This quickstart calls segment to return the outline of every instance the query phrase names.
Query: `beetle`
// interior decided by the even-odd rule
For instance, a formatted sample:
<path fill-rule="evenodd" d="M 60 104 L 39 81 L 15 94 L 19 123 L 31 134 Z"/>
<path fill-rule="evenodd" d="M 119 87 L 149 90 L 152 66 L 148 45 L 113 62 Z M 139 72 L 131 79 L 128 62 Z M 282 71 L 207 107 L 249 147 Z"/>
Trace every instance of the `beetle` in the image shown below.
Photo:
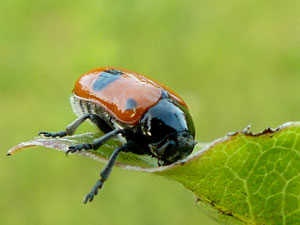
<path fill-rule="evenodd" d="M 109 176 L 113 166 L 120 152 L 130 152 L 142 155 L 146 154 L 154 157 L 158 159 L 158 165 L 168 165 L 184 158 L 191 154 L 195 144 L 195 131 L 193 121 L 186 104 L 182 98 L 166 86 L 145 76 L 124 69 L 112 67 L 102 67 L 90 71 L 79 77 L 75 84 L 71 97 L 71 104 L 74 112 L 79 117 L 68 125 L 64 131 L 56 132 L 39 132 L 39 135 L 52 138 L 73 135 L 76 130 L 84 121 L 88 119 L 97 126 L 105 135 L 93 140 L 92 143 L 86 143 L 69 146 L 66 154 L 84 150 L 95 150 L 112 138 L 117 137 L 125 139 L 125 143 L 113 151 L 106 165 L 100 173 L 100 178 L 89 193 L 85 196 L 84 203 L 91 202 L 98 193 Z"/>

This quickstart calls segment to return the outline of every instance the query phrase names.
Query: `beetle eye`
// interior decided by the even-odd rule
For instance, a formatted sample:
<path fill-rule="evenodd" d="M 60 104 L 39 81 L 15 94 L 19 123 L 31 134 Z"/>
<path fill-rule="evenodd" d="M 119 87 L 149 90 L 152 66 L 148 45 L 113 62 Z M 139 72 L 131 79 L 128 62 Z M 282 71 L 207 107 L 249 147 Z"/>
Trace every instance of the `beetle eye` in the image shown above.
<path fill-rule="evenodd" d="M 160 146 L 156 149 L 156 153 L 158 158 L 163 161 L 163 163 L 159 165 L 168 165 L 172 163 L 177 161 L 182 158 L 181 153 L 178 148 L 178 146 L 174 140 L 168 140 L 170 139 L 166 140 L 164 144 Z"/>
<path fill-rule="evenodd" d="M 157 149 L 157 154 L 163 158 L 165 158 L 172 154 L 173 154 L 172 151 L 173 148 L 176 144 L 176 142 L 172 140 L 167 140 L 164 144 Z"/>

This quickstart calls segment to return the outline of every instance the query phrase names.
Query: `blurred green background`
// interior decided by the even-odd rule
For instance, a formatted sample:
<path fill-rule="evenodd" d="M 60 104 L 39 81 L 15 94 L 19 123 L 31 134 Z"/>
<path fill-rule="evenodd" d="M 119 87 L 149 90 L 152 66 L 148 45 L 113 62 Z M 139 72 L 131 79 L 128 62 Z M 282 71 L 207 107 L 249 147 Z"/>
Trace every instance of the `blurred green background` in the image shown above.
<path fill-rule="evenodd" d="M 275 127 L 287 121 L 300 121 L 300 1 L 223 1 L 219 0 L 205 1 L 193 0 L 189 1 L 159 0 L 145 1 L 129 0 L 125 1 L 107 0 L 66 1 L 2 0 L 0 10 L 0 48 L 0 102 L 1 149 L 0 196 L 0 224 L 102 224 L 217 224 L 197 208 L 193 196 L 180 185 L 157 176 L 115 168 L 109 181 L 93 204 L 82 205 L 83 197 L 94 184 L 103 165 L 92 160 L 77 156 L 66 157 L 59 152 L 43 149 L 28 150 L 9 158 L 5 156 L 8 149 L 21 141 L 29 140 L 42 130 L 59 131 L 75 118 L 69 104 L 69 97 L 75 81 L 79 75 L 96 67 L 109 66 L 123 67 L 149 76 L 168 85 L 182 96 L 190 106 L 197 132 L 197 141 L 208 142 L 223 136 L 228 132 L 240 130 L 251 123 L 253 131 L 259 131 L 269 126 Z M 85 124 L 78 132 L 95 131 L 93 126 Z"/>

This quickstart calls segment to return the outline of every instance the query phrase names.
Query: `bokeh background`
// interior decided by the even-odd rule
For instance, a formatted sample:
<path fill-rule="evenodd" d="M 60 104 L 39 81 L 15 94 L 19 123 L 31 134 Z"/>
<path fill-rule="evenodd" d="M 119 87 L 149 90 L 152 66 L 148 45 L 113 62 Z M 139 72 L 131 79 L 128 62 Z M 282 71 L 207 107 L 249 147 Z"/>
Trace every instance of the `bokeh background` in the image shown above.
<path fill-rule="evenodd" d="M 189 105 L 197 131 L 197 141 L 208 142 L 223 136 L 228 132 L 240 130 L 251 124 L 253 131 L 260 131 L 267 127 L 276 127 L 284 122 L 300 120 L 300 1 L 293 0 L 279 1 L 224 1 L 218 0 L 206 1 L 192 0 L 188 1 L 160 0 L 143 1 L 91 0 L 40 1 L 36 0 L 2 0 L 0 8 L 0 70 L 0 125 L 1 129 L 0 162 L 0 224 L 62 224 L 66 225 L 93 224 L 209 224 L 217 224 L 197 208 L 193 196 L 179 184 L 157 176 L 115 168 L 109 181 L 93 204 L 82 205 L 82 198 L 94 184 L 103 165 L 89 159 L 77 156 L 66 157 L 59 152 L 40 148 L 25 151 L 10 158 L 5 156 L 8 149 L 18 143 L 33 138 L 39 130 L 59 131 L 75 118 L 69 104 L 69 97 L 74 83 L 78 76 L 91 69 L 104 66 L 117 66 L 145 74 L 169 86 L 181 95 Z M 85 124 L 78 132 L 95 131 L 93 126 Z"/>

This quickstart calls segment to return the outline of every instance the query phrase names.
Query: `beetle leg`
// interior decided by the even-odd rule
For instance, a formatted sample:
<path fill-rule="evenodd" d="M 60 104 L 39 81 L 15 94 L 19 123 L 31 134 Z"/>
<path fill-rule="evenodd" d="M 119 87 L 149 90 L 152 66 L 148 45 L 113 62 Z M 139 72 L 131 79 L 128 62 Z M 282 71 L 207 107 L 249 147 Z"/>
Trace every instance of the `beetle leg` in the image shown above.
<path fill-rule="evenodd" d="M 56 136 L 63 137 L 69 135 L 70 135 L 74 134 L 76 130 L 85 120 L 89 118 L 91 114 L 87 114 L 80 117 L 75 120 L 70 124 L 67 127 L 65 131 L 55 132 L 39 132 L 39 135 L 44 135 L 46 137 L 58 137 Z"/>
<path fill-rule="evenodd" d="M 106 127 L 108 126 L 99 116 L 92 114 L 86 114 L 82 116 L 73 121 L 72 123 L 68 125 L 65 131 L 55 132 L 43 132 L 45 131 L 39 132 L 39 135 L 43 135 L 46 137 L 63 137 L 69 135 L 73 135 L 79 126 L 87 119 L 89 119 L 95 124 L 102 130 L 105 132 L 108 128 Z"/>
<path fill-rule="evenodd" d="M 91 202 L 98 193 L 98 189 L 100 189 L 102 188 L 104 183 L 108 178 L 110 174 L 114 164 L 118 156 L 121 151 L 125 151 L 128 147 L 127 143 L 126 145 L 125 143 L 124 145 L 115 149 L 111 155 L 108 162 L 101 172 L 100 173 L 100 178 L 96 183 L 90 192 L 90 193 L 85 196 L 84 203 L 85 205 L 88 201 Z"/>
<path fill-rule="evenodd" d="M 38 135 L 42 135 L 46 137 L 53 137 L 51 138 L 58 137 L 63 137 L 67 135 L 67 132 L 66 131 L 54 132 L 46 132 L 42 131 L 38 133 Z"/>
<path fill-rule="evenodd" d="M 95 150 L 97 149 L 110 139 L 118 135 L 118 134 L 123 132 L 123 130 L 121 129 L 115 129 L 117 130 L 113 130 L 94 140 L 93 141 L 91 144 L 87 143 L 75 145 L 69 146 L 69 150 L 65 152 L 67 153 L 65 154 L 72 153 L 73 153 L 77 151 L 84 150 L 88 150 L 92 149 Z"/>

